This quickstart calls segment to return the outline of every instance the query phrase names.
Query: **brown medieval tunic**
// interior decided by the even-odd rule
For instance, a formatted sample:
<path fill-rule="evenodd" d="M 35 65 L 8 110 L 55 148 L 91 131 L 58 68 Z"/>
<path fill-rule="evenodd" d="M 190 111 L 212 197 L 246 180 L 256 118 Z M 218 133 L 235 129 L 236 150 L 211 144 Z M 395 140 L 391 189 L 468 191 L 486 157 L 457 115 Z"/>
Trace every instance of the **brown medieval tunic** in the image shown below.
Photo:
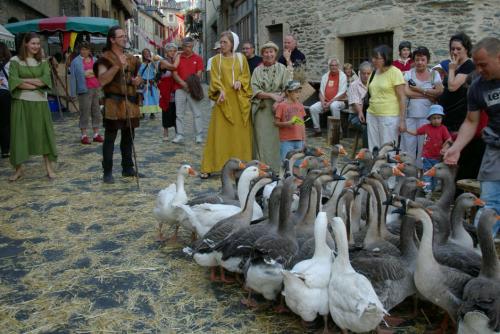
<path fill-rule="evenodd" d="M 135 128 L 139 126 L 140 109 L 138 105 L 136 87 L 131 83 L 132 79 L 136 76 L 140 65 L 138 60 L 132 55 L 126 54 L 127 60 L 127 64 L 122 71 L 118 71 L 112 81 L 102 87 L 104 95 L 104 127 L 110 129 L 116 129 L 125 128 L 129 126 L 128 120 L 130 120 L 130 127 Z M 109 69 L 115 65 L 121 67 L 121 62 L 117 55 L 111 51 L 105 51 L 94 65 L 94 72 L 98 72 L 97 68 L 101 65 Z"/>

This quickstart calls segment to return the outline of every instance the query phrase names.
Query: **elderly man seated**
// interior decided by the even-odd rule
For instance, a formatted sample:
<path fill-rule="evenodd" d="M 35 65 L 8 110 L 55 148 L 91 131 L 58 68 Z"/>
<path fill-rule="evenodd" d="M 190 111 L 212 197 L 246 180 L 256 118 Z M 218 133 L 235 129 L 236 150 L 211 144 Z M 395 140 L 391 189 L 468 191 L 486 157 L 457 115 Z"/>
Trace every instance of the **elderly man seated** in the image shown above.
<path fill-rule="evenodd" d="M 330 71 L 323 75 L 320 86 L 320 91 L 319 95 L 320 101 L 310 107 L 310 112 L 313 123 L 315 133 L 314 136 L 321 136 L 320 121 L 320 114 L 328 110 L 330 110 L 332 116 L 336 119 L 340 120 L 340 112 L 345 106 L 344 101 L 346 97 L 347 83 L 347 77 L 340 69 L 340 64 L 337 58 L 333 58 L 328 61 Z"/>
<path fill-rule="evenodd" d="M 363 147 L 368 147 L 368 142 L 366 124 L 364 105 L 364 99 L 367 92 L 368 83 L 373 70 L 372 64 L 366 61 L 359 65 L 359 78 L 352 82 L 349 88 L 348 95 L 348 101 L 349 105 L 352 109 L 353 113 L 349 115 L 349 122 L 354 126 L 363 132 Z"/>

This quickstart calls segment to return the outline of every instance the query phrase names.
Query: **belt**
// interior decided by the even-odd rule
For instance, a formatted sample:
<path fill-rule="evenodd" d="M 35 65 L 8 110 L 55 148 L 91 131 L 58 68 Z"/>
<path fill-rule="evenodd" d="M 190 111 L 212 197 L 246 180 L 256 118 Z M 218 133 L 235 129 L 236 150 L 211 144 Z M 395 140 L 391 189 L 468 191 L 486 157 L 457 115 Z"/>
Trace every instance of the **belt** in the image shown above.
<path fill-rule="evenodd" d="M 127 98 L 127 100 L 133 103 L 136 103 L 137 101 L 137 100 L 136 96 L 127 96 L 119 94 L 105 93 L 104 96 L 106 98 L 112 99 L 118 101 L 126 100 L 124 99 Z"/>

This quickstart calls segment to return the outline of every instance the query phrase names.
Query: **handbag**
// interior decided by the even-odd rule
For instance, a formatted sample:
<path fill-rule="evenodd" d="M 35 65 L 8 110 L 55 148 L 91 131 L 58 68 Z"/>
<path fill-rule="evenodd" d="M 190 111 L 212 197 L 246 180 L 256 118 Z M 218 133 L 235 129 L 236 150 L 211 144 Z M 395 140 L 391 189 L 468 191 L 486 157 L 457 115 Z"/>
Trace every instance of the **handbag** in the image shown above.
<path fill-rule="evenodd" d="M 370 95 L 369 90 L 368 88 L 373 79 L 375 74 L 375 70 L 374 70 L 371 75 L 367 86 L 367 92 L 363 99 L 363 113 L 366 119 L 367 110 L 369 106 Z"/>

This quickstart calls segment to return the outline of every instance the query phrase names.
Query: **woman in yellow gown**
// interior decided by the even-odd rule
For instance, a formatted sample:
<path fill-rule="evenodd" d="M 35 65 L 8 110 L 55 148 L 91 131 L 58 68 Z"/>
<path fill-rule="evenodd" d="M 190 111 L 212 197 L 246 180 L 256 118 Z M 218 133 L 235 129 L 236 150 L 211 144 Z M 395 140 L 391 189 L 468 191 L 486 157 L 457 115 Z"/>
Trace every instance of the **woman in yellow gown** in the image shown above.
<path fill-rule="evenodd" d="M 210 84 L 208 94 L 210 99 L 216 102 L 212 111 L 207 138 L 203 152 L 201 168 L 201 178 L 206 178 L 213 172 L 220 171 L 227 160 L 233 157 L 249 161 L 252 157 L 252 126 L 250 114 L 252 90 L 250 84 L 250 74 L 246 57 L 234 51 L 238 48 L 239 36 L 227 30 L 220 35 L 221 53 L 213 58 L 210 73 Z"/>

